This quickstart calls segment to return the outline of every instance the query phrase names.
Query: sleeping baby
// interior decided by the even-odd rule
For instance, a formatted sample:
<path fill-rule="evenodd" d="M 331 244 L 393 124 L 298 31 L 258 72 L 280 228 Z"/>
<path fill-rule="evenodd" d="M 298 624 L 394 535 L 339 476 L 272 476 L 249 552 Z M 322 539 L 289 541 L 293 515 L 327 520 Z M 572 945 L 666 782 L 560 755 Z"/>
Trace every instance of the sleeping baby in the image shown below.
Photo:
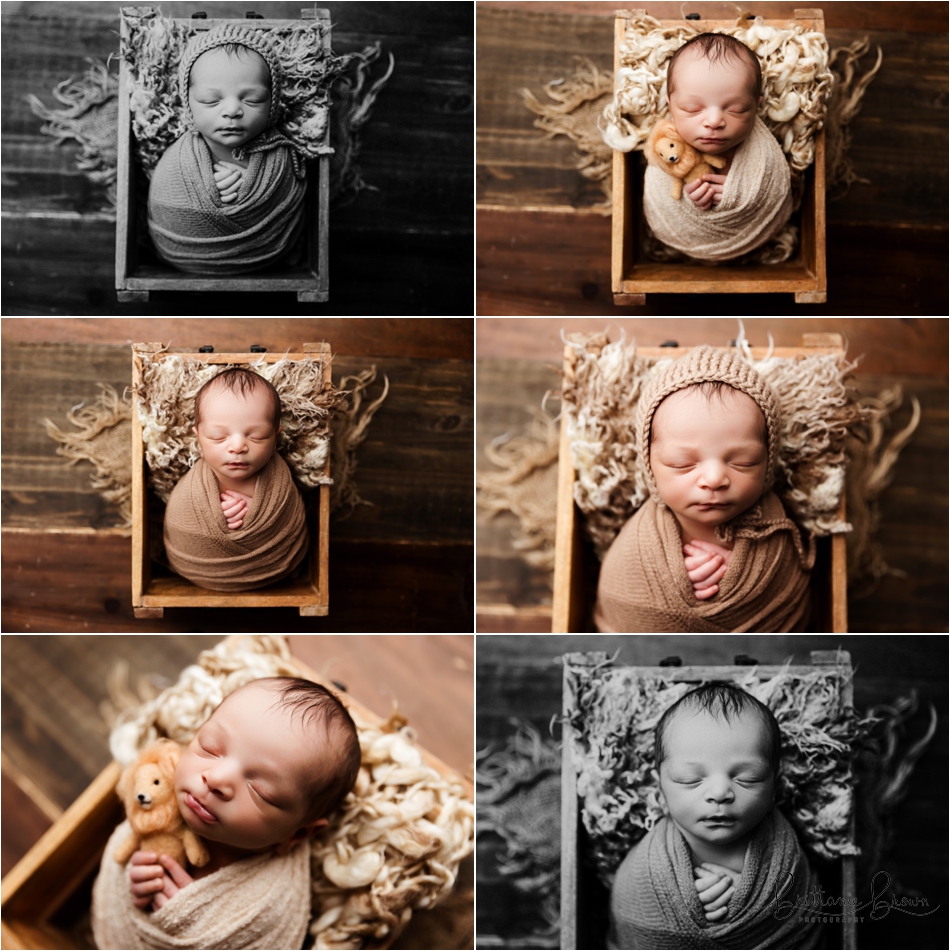
<path fill-rule="evenodd" d="M 289 255 L 300 232 L 304 215 L 305 165 L 292 143 L 273 127 L 279 113 L 282 76 L 280 62 L 261 31 L 228 25 L 195 36 L 186 49 L 179 66 L 178 83 L 187 131 L 164 153 L 153 173 L 149 190 L 148 213 L 149 232 L 160 257 L 180 270 L 197 273 L 237 274 L 258 269 Z"/>
<path fill-rule="evenodd" d="M 636 416 L 639 451 L 650 495 L 619 532 L 604 558 L 599 578 L 595 622 L 602 633 L 650 632 L 784 632 L 804 629 L 808 614 L 808 586 L 815 553 L 813 537 L 802 535 L 771 488 L 776 470 L 781 428 L 778 402 L 766 381 L 735 351 L 701 347 L 659 369 L 641 393 Z"/>
<path fill-rule="evenodd" d="M 173 779 L 176 798 L 184 823 L 205 843 L 211 859 L 206 865 L 186 871 L 169 856 L 137 851 L 125 867 L 113 859 L 115 849 L 130 832 L 128 821 L 119 825 L 107 846 L 93 896 L 93 927 L 98 948 L 301 948 L 311 915 L 310 836 L 322 829 L 354 785 L 362 760 L 354 721 L 340 701 L 320 685 L 296 678 L 263 678 L 236 689 L 217 707 L 182 753 Z"/>
<path fill-rule="evenodd" d="M 770 709 L 733 683 L 710 683 L 686 694 L 661 716 L 655 732 L 655 768 L 667 814 L 633 848 L 618 869 L 611 895 L 611 947 L 629 949 L 732 948 L 815 948 L 820 937 L 820 926 L 802 917 L 796 907 L 805 907 L 819 885 L 791 826 L 774 804 L 781 753 L 781 734 Z"/>
<path fill-rule="evenodd" d="M 725 261 L 744 255 L 765 243 L 787 223 L 792 209 L 789 166 L 782 149 L 755 111 L 762 99 L 762 75 L 758 57 L 741 41 L 725 34 L 705 33 L 688 40 L 671 58 L 667 75 L 667 98 L 672 121 L 685 142 L 700 152 L 724 158 L 726 166 L 685 185 L 681 201 L 671 198 L 667 172 L 651 165 L 647 167 L 644 190 L 644 214 L 653 232 L 661 242 L 694 258 L 710 261 Z"/>
<path fill-rule="evenodd" d="M 176 572 L 201 587 L 222 591 L 242 591 L 256 589 L 289 576 L 301 562 L 308 551 L 308 535 L 303 502 L 286 463 L 276 451 L 281 409 L 279 395 L 266 379 L 249 369 L 236 367 L 223 371 L 203 385 L 195 396 L 195 432 L 202 457 L 173 489 L 165 512 L 164 539 L 169 563 Z"/>

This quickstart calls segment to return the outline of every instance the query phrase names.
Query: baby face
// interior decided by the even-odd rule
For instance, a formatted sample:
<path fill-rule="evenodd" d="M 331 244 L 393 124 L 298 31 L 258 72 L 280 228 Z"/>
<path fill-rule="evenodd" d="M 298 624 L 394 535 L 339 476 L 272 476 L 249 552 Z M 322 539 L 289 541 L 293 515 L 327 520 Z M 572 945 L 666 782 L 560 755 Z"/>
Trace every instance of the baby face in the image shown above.
<path fill-rule="evenodd" d="M 175 791 L 180 810 L 186 824 L 199 836 L 237 848 L 258 851 L 286 841 L 304 826 L 308 805 L 305 795 L 308 769 L 313 759 L 301 753 L 310 751 L 318 741 L 304 732 L 299 717 L 294 724 L 291 710 L 274 705 L 278 695 L 273 690 L 252 685 L 223 701 L 185 750 L 175 773 Z"/>
<path fill-rule="evenodd" d="M 190 76 L 189 103 L 196 127 L 212 149 L 216 146 L 228 152 L 250 141 L 267 127 L 270 108 L 271 94 L 269 68 L 263 58 L 254 51 L 245 49 L 240 55 L 230 55 L 222 48 L 214 48 L 200 55 L 192 66 Z"/>
<path fill-rule="evenodd" d="M 243 396 L 222 386 L 208 388 L 202 399 L 200 424 L 192 429 L 197 435 L 202 457 L 212 468 L 225 487 L 245 485 L 249 488 L 253 485 L 257 473 L 273 458 L 279 428 L 274 429 L 272 395 L 263 385 Z"/>
<path fill-rule="evenodd" d="M 676 60 L 674 90 L 669 99 L 670 113 L 677 130 L 687 143 L 702 152 L 718 154 L 733 148 L 746 139 L 752 131 L 757 107 L 752 88 L 751 67 L 741 62 L 727 60 L 714 63 L 691 51 L 686 51 Z"/>
<path fill-rule="evenodd" d="M 700 390 L 679 390 L 662 401 L 654 414 L 650 456 L 650 464 L 661 499 L 673 511 L 684 530 L 698 537 L 742 513 L 757 501 L 763 491 L 768 457 L 764 434 L 764 416 L 753 399 L 740 391 L 730 388 L 719 395 L 713 393 L 708 400 Z"/>
<path fill-rule="evenodd" d="M 774 777 L 768 756 L 768 729 L 756 716 L 746 713 L 730 722 L 718 720 L 705 711 L 685 712 L 675 714 L 667 728 L 665 739 L 666 757 L 660 766 L 660 785 L 672 819 L 694 849 L 701 843 L 722 847 L 743 838 L 770 812 L 773 803 Z"/>

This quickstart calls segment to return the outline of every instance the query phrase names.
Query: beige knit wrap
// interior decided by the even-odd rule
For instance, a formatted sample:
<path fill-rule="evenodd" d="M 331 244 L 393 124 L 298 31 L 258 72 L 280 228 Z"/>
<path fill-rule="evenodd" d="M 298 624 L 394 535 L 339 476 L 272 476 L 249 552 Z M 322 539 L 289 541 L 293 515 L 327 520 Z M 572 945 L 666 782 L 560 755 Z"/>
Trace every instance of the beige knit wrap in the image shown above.
<path fill-rule="evenodd" d="M 720 204 L 704 212 L 685 195 L 679 200 L 670 197 L 670 175 L 657 167 L 648 164 L 644 184 L 644 215 L 655 237 L 665 244 L 694 258 L 713 262 L 730 260 L 758 248 L 777 233 L 788 222 L 792 209 L 789 166 L 780 146 L 758 116 L 751 134 L 737 149 L 727 175 Z"/>
<path fill-rule="evenodd" d="M 97 946 L 102 949 L 234 949 L 241 948 L 296 949 L 303 947 L 311 910 L 310 848 L 304 843 L 283 856 L 269 852 L 232 863 L 184 887 L 158 911 L 146 912 L 133 907 L 128 868 L 114 861 L 113 853 L 132 830 L 127 820 L 118 826 L 108 842 L 93 891 L 92 926 Z"/>
<path fill-rule="evenodd" d="M 814 563 L 815 545 L 810 535 L 804 545 L 798 527 L 786 517 L 781 501 L 771 491 L 744 514 L 720 527 L 719 533 L 726 543 L 734 542 L 730 563 L 714 597 L 698 601 L 687 575 L 679 525 L 670 509 L 650 498 L 624 526 L 602 562 L 594 620 L 600 633 L 678 632 L 682 633 L 785 632 L 802 630 L 807 621 L 810 571 Z"/>
<path fill-rule="evenodd" d="M 254 494 L 239 530 L 229 529 L 221 507 L 219 483 L 213 469 L 200 459 L 173 489 L 165 514 L 164 539 L 169 563 L 176 572 L 201 587 L 219 591 L 243 591 L 256 589 L 287 577 L 303 559 L 308 549 L 308 536 L 304 506 L 287 465 L 278 453 L 259 473 Z"/>
<path fill-rule="evenodd" d="M 810 534 L 804 543 L 798 527 L 787 517 L 780 499 L 769 490 L 774 479 L 781 431 L 779 404 L 764 378 L 744 360 L 738 350 L 721 350 L 704 346 L 665 366 L 645 387 L 638 404 L 637 433 L 643 468 L 651 496 L 626 524 L 608 550 L 601 569 L 594 620 L 602 633 L 645 632 L 775 632 L 801 629 L 807 620 L 809 576 L 816 550 Z M 649 460 L 651 428 L 656 409 L 667 396 L 689 385 L 720 380 L 753 398 L 765 418 L 768 456 L 763 495 L 750 509 L 718 528 L 717 534 L 725 544 L 734 543 L 730 564 L 715 596 L 698 601 L 686 572 L 680 527 L 675 516 L 660 498 Z"/>

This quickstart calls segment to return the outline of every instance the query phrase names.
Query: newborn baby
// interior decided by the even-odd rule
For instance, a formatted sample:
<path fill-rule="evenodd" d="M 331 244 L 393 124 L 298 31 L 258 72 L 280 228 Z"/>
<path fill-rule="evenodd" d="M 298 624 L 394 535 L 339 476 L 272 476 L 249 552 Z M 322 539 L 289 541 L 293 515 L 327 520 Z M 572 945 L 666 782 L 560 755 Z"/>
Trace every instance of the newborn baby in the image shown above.
<path fill-rule="evenodd" d="M 238 366 L 217 375 L 201 387 L 195 398 L 195 424 L 193 428 L 202 457 L 174 488 L 166 509 L 164 527 L 165 548 L 171 568 L 201 587 L 224 591 L 252 590 L 286 577 L 300 564 L 309 546 L 303 501 L 285 462 L 275 449 L 280 428 L 280 397 L 272 385 L 257 373 Z"/>
<path fill-rule="evenodd" d="M 750 948 L 814 948 L 819 939 L 819 925 L 800 921 L 798 912 L 779 907 L 778 901 L 793 904 L 813 893 L 818 884 L 791 826 L 773 804 L 781 756 L 781 736 L 776 719 L 767 707 L 733 683 L 710 683 L 685 695 L 662 715 L 655 732 L 655 768 L 668 814 L 629 853 L 618 870 L 611 894 L 611 943 L 616 948 L 680 949 L 685 947 Z"/>
<path fill-rule="evenodd" d="M 295 678 L 263 678 L 233 691 L 215 710 L 183 752 L 174 776 L 175 793 L 183 821 L 201 838 L 211 857 L 207 865 L 187 871 L 168 856 L 139 851 L 132 855 L 127 871 L 114 861 L 110 840 L 94 895 L 93 917 L 98 947 L 301 947 L 312 908 L 308 850 L 295 848 L 321 828 L 354 785 L 361 761 L 359 741 L 353 719 L 335 696 L 318 684 Z M 216 889 L 231 893 L 241 912 L 224 921 L 215 919 Z M 183 943 L 186 936 L 177 929 L 185 927 L 211 935 L 213 943 Z M 295 934 L 287 943 L 258 943 L 253 935 L 273 937 L 276 930 Z M 129 829 L 124 822 L 112 837 L 116 840 Z M 132 907 L 156 914 L 148 918 L 132 911 Z M 150 943 L 135 943 L 147 934 Z M 238 928 L 238 934 L 230 936 L 227 929 Z"/>
<path fill-rule="evenodd" d="M 687 144 L 701 152 L 722 157 L 727 166 L 686 185 L 680 202 L 669 197 L 669 179 L 665 172 L 651 166 L 646 172 L 644 210 L 651 229 L 663 243 L 702 260 L 726 260 L 745 254 L 764 243 L 787 223 L 792 207 L 789 165 L 777 141 L 756 114 L 762 98 L 762 75 L 758 58 L 743 42 L 724 34 L 699 34 L 680 47 L 670 61 L 667 76 L 667 98 L 672 121 Z"/>
<path fill-rule="evenodd" d="M 282 68 L 262 31 L 228 26 L 196 35 L 185 51 L 179 67 L 179 90 L 188 131 L 165 152 L 154 171 L 149 191 L 149 230 L 160 257 L 181 270 L 202 273 L 236 274 L 266 266 L 289 252 L 300 231 L 304 215 L 305 166 L 291 143 L 273 127 L 279 113 Z"/>
<path fill-rule="evenodd" d="M 766 381 L 735 351 L 701 347 L 660 370 L 640 395 L 637 420 L 640 453 L 651 495 L 618 534 L 602 562 L 595 619 L 600 632 L 705 632 L 801 630 L 807 620 L 809 576 L 814 560 L 814 543 L 809 535 L 807 548 L 796 525 L 786 517 L 781 501 L 770 489 L 775 476 L 780 434 L 779 406 Z"/>

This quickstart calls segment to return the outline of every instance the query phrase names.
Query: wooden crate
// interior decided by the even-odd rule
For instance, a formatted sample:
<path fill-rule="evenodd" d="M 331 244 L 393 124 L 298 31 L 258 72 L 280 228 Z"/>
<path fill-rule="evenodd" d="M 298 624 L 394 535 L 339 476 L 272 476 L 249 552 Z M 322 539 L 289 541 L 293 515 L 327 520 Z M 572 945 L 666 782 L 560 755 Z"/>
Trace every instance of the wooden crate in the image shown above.
<path fill-rule="evenodd" d="M 567 714 L 573 704 L 569 669 L 565 663 L 563 686 L 563 721 L 561 808 L 562 832 L 561 873 L 561 949 L 575 949 L 579 947 L 604 947 L 590 931 L 594 915 L 588 902 L 579 899 L 585 893 L 585 883 L 578 874 L 583 834 L 578 800 L 576 768 L 572 759 L 573 733 Z M 848 651 L 810 651 L 810 665 L 758 667 L 759 674 L 766 679 L 785 671 L 792 674 L 805 675 L 817 669 L 837 668 L 843 681 L 842 696 L 845 706 L 853 706 L 852 666 Z M 739 657 L 735 666 L 633 667 L 644 677 L 663 677 L 675 682 L 700 682 L 706 680 L 737 680 L 748 674 L 749 666 L 741 666 Z M 841 859 L 841 897 L 845 899 L 844 908 L 855 908 L 855 857 L 846 856 Z M 856 926 L 853 915 L 842 917 L 841 945 L 829 943 L 827 947 L 856 948 Z M 608 661 L 606 652 L 566 654 L 565 659 L 575 666 Z M 852 842 L 855 838 L 855 817 L 852 809 L 849 834 Z"/>
<path fill-rule="evenodd" d="M 574 503 L 573 488 L 575 477 L 566 412 L 562 417 L 560 434 L 552 621 L 552 633 L 583 632 L 589 623 L 595 592 L 592 581 L 596 571 L 596 558 L 583 537 L 583 515 Z M 818 539 L 818 552 L 811 582 L 812 600 L 812 617 L 822 632 L 847 633 L 847 541 L 844 533 Z M 774 347 L 771 352 L 775 357 L 790 357 L 831 353 L 843 355 L 844 346 L 841 334 L 811 333 L 803 335 L 801 347 Z M 653 348 L 639 347 L 638 355 L 651 358 L 678 358 L 692 348 Z M 575 360 L 572 346 L 565 345 L 563 373 L 567 379 L 574 380 Z M 836 514 L 844 521 L 846 514 L 846 501 L 843 495 Z M 760 360 L 768 352 L 765 348 L 752 348 L 753 357 Z"/>
<path fill-rule="evenodd" d="M 138 204 L 147 196 L 148 181 L 135 164 L 129 99 L 131 83 L 127 62 L 120 60 L 118 105 L 116 261 L 115 284 L 119 302 L 147 302 L 151 291 L 264 292 L 296 292 L 298 302 L 324 302 L 328 300 L 329 154 L 307 162 L 307 185 L 304 230 L 304 261 L 294 265 L 275 265 L 245 276 L 206 276 L 179 271 L 159 258 L 149 242 L 150 253 L 143 253 L 139 244 L 139 228 Z M 175 23 L 196 25 L 201 30 L 232 24 L 247 28 L 267 30 L 297 24 L 294 20 L 264 19 L 231 20 L 227 19 L 190 20 L 178 18 Z M 301 10 L 301 20 L 319 20 L 323 28 L 323 48 L 330 52 L 330 16 L 328 10 L 310 8 Z M 130 28 L 123 16 L 120 23 L 123 47 L 128 41 Z M 329 126 L 328 122 L 322 144 L 329 146 Z"/>
<path fill-rule="evenodd" d="M 310 545 L 307 576 L 296 580 L 288 579 L 258 590 L 246 592 L 216 592 L 201 588 L 176 574 L 153 573 L 149 544 L 149 511 L 156 501 L 148 489 L 144 447 L 136 395 L 132 416 L 132 503 L 133 507 L 132 584 L 132 602 L 136 619 L 162 617 L 165 607 L 298 607 L 302 616 L 324 616 L 328 614 L 329 507 L 330 485 L 320 485 L 314 513 L 309 517 Z M 200 353 L 193 349 L 169 349 L 168 354 L 215 364 L 247 364 L 262 358 L 269 364 L 286 358 L 297 360 L 312 356 L 323 360 L 324 386 L 330 386 L 332 352 L 328 343 L 304 343 L 301 353 Z M 133 385 L 138 386 L 142 380 L 142 354 L 161 356 L 162 345 L 158 343 L 135 343 L 133 347 Z M 323 472 L 330 477 L 329 453 Z"/>
<path fill-rule="evenodd" d="M 13 949 L 67 949 L 75 946 L 63 920 L 51 921 L 99 866 L 108 838 L 126 814 L 114 791 L 121 772 L 120 765 L 113 760 L 2 880 L 2 947 Z M 375 725 L 385 721 L 295 658 L 302 676 L 328 688 L 362 721 Z M 468 779 L 423 749 L 423 761 L 445 778 L 462 786 L 467 798 L 474 800 L 474 787 Z M 366 948 L 388 948 L 395 937 L 391 935 L 384 940 L 367 943 Z"/>
<path fill-rule="evenodd" d="M 796 303 L 823 303 L 827 298 L 825 231 L 825 133 L 823 129 L 816 134 L 814 164 L 807 170 L 804 196 L 801 209 L 799 247 L 791 260 L 775 265 L 706 265 L 651 261 L 642 254 L 640 240 L 643 227 L 642 204 L 643 179 L 645 164 L 642 152 L 613 152 L 612 287 L 615 305 L 645 305 L 647 293 L 701 294 L 716 293 L 794 293 Z M 618 11 L 615 22 L 614 65 L 615 76 L 619 74 L 621 45 L 630 16 L 648 12 L 641 10 Z M 815 7 L 794 10 L 794 19 L 807 29 L 824 33 L 823 11 Z M 703 32 L 733 26 L 734 20 L 703 20 L 696 24 Z M 789 20 L 765 19 L 767 25 L 783 27 Z M 681 20 L 660 20 L 664 27 L 683 25 Z"/>

